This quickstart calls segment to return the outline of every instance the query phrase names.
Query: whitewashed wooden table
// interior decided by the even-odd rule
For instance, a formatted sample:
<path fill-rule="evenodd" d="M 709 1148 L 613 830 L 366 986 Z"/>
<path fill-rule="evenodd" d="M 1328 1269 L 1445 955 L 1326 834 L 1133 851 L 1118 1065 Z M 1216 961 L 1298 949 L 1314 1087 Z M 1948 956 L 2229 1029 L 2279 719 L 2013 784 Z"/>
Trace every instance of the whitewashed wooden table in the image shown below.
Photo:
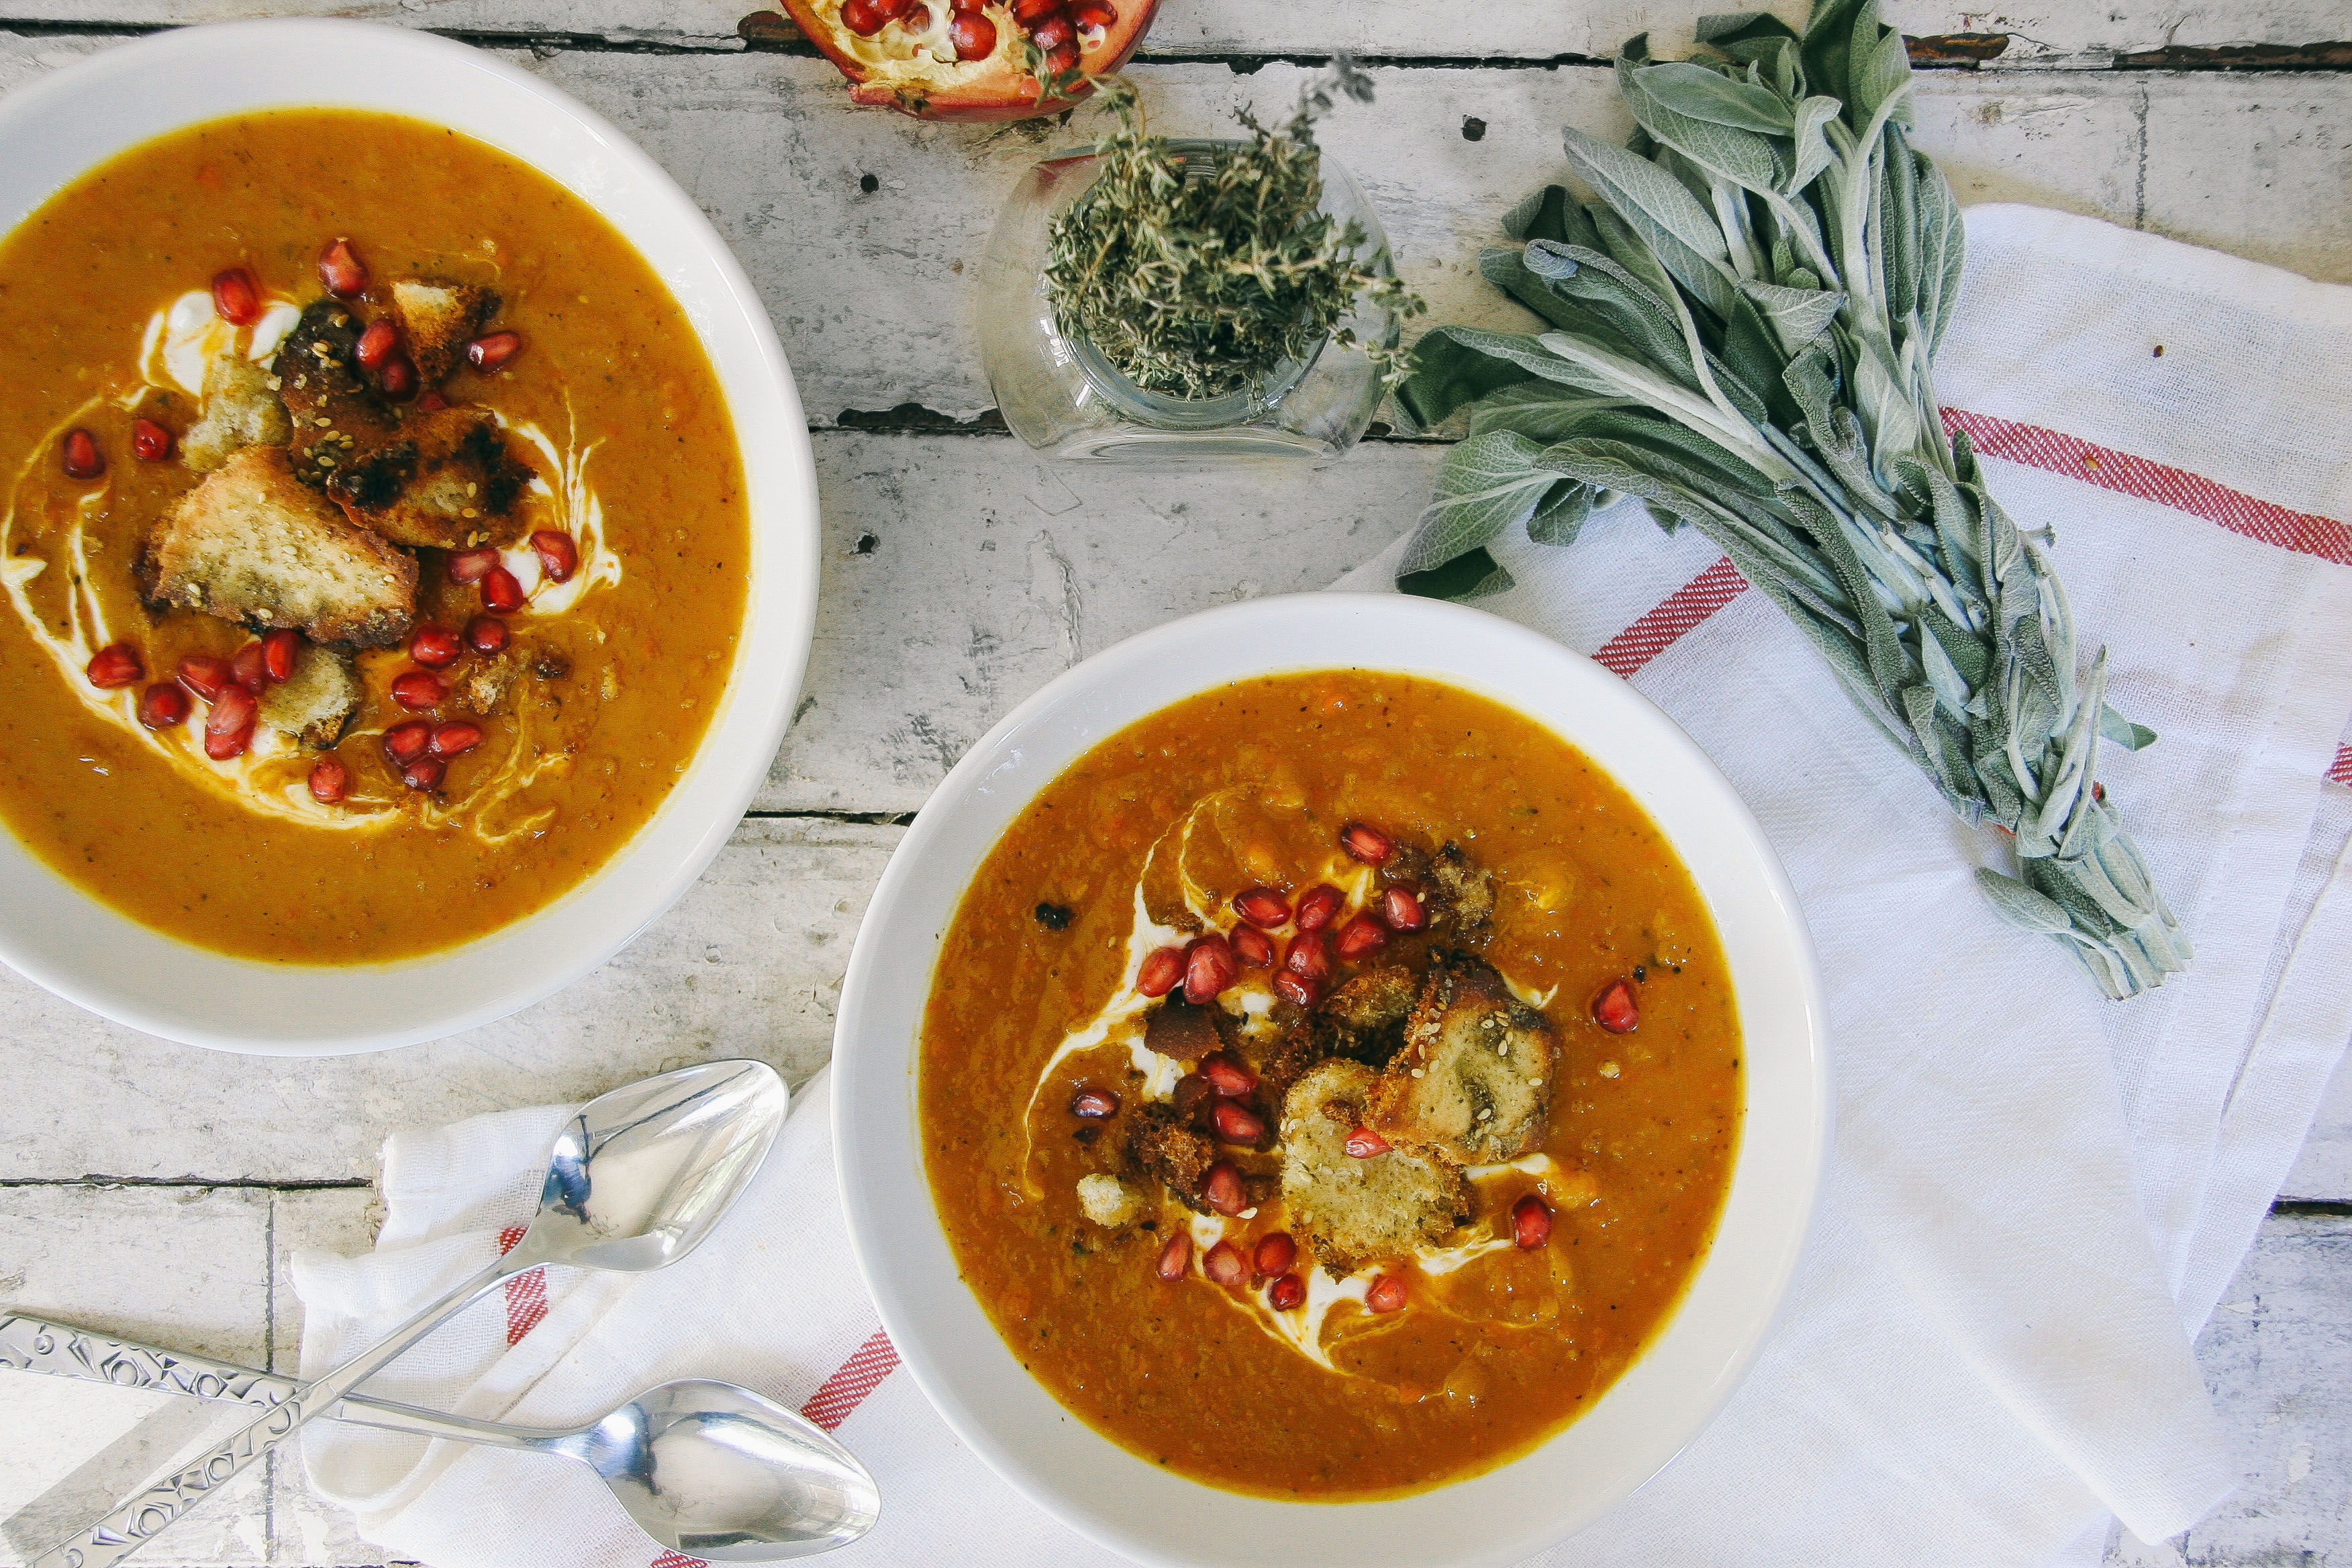
<path fill-rule="evenodd" d="M 161 26 L 312 10 L 434 28 L 506 53 L 615 120 L 680 180 L 734 247 L 767 300 L 811 412 L 826 536 L 817 642 L 796 721 L 750 815 L 698 887 L 617 959 L 565 993 L 500 1025 L 398 1054 L 285 1063 L 189 1051 L 101 1023 L 0 970 L 0 1309 L 50 1313 L 252 1363 L 291 1369 L 300 1321 L 282 1265 L 289 1248 L 368 1245 L 375 1152 L 388 1131 L 519 1104 L 583 1097 L 640 1074 L 718 1055 L 757 1055 L 802 1080 L 827 1056 L 835 996 L 865 900 L 904 823 L 961 752 L 1016 700 L 1080 658 L 1170 616 L 1236 597 L 1318 587 L 1403 531 L 1438 459 L 1436 447 L 1376 438 L 1323 474 L 1140 484 L 1118 472 L 1047 471 L 995 426 L 977 360 L 974 267 L 1000 199 L 1055 127 L 939 127 L 849 105 L 834 68 L 715 0 L 0 0 L 0 88 Z M 1962 10 L 1949 0 L 1889 0 L 1923 63 L 1919 135 L 1968 200 L 2016 199 L 2093 215 L 2341 281 L 2352 268 L 2352 0 L 2027 0 L 2011 10 Z M 1678 47 L 1705 5 L 1638 0 L 1432 5 L 1425 0 L 1168 0 L 1138 66 L 1160 130 L 1213 134 L 1234 104 L 1277 105 L 1339 43 L 1374 67 L 1379 110 L 1339 116 L 1324 137 L 1381 207 L 1402 268 L 1443 320 L 1496 318 L 1474 262 L 1507 204 L 1559 167 L 1558 126 L 1623 129 L 1604 58 L 1636 30 Z M 2300 1163 L 2199 1351 L 2217 1401 L 2244 1438 L 2245 1487 L 2184 1542 L 2115 1545 L 2112 1562 L 2215 1565 L 2352 1563 L 2352 1075 L 2342 1072 Z M 382 1560 L 305 1490 L 291 1461 L 247 1478 L 136 1561 L 326 1568 Z M 0 1518 L 66 1475 L 90 1447 L 138 1422 L 155 1398 L 20 1378 L 0 1381 Z"/>

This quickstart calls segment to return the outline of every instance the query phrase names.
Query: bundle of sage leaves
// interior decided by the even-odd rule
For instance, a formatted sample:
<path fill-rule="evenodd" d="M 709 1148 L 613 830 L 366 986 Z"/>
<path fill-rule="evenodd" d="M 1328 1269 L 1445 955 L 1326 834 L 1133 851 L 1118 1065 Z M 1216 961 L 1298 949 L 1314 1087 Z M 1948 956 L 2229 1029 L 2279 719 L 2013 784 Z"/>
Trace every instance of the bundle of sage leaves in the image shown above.
<path fill-rule="evenodd" d="M 1640 127 L 1623 149 L 1567 129 L 1570 163 L 1601 199 L 1586 206 L 1555 185 L 1530 196 L 1505 220 L 1512 246 L 1483 252 L 1482 274 L 1552 324 L 1526 335 L 1444 326 L 1426 334 L 1396 398 L 1409 429 L 1466 415 L 1467 437 L 1453 449 L 1400 572 L 1401 587 L 1462 598 L 1509 585 L 1483 546 L 1519 524 L 1538 543 L 1570 544 L 1599 499 L 1637 497 L 1662 527 L 1696 526 L 1808 635 L 1860 710 L 1971 825 L 1990 824 L 2012 839 L 2018 874 L 1979 869 L 1978 882 L 2009 921 L 2066 944 L 2111 998 L 2133 996 L 2186 965 L 2192 949 L 2094 774 L 2102 739 L 2135 750 L 2156 738 L 2106 705 L 2104 650 L 2080 674 L 2074 617 L 2048 553 L 2050 532 L 2021 531 L 1993 500 L 1965 434 L 1947 439 L 1930 378 L 1930 363 L 1957 303 L 1964 243 L 1959 210 L 1941 172 L 1907 141 L 1913 83 L 1904 37 L 1881 23 L 1877 0 L 1819 0 L 1801 36 L 1768 14 L 1707 17 L 1694 59 L 1654 62 L 1638 37 L 1615 59 L 1618 84 Z"/>
<path fill-rule="evenodd" d="M 1362 301 L 1387 312 L 1391 323 L 1426 309 L 1354 219 L 1343 223 L 1324 208 L 1320 153 L 1312 128 L 1342 97 L 1368 102 L 1374 92 L 1370 76 L 1342 58 L 1307 86 L 1290 117 L 1267 127 L 1244 110 L 1235 115 L 1247 135 L 1213 160 L 1150 133 L 1134 88 L 1121 78 L 1104 79 L 1102 102 L 1117 116 L 1118 128 L 1097 143 L 1098 173 L 1088 189 L 1050 225 L 1043 280 L 1058 331 L 1086 341 L 1137 385 L 1166 395 L 1211 399 L 1244 390 L 1286 361 L 1303 360 L 1323 341 L 1362 348 L 1391 386 L 1407 374 L 1409 354 L 1395 345 L 1393 325 L 1382 342 L 1362 343 L 1345 321 Z"/>

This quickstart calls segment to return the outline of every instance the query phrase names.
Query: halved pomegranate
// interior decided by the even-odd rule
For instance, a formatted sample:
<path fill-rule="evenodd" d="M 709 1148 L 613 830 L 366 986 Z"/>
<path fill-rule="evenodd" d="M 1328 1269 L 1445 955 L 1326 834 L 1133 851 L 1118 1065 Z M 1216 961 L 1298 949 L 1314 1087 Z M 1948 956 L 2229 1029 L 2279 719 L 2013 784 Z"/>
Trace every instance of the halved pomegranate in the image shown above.
<path fill-rule="evenodd" d="M 1059 93 L 1045 93 L 1030 62 L 1041 55 L 1048 76 L 1106 75 L 1124 66 L 1150 27 L 1160 0 L 780 0 L 793 23 L 850 79 L 852 100 L 933 120 L 990 121 L 1061 112 L 1092 93 L 1091 83 L 1081 80 Z"/>

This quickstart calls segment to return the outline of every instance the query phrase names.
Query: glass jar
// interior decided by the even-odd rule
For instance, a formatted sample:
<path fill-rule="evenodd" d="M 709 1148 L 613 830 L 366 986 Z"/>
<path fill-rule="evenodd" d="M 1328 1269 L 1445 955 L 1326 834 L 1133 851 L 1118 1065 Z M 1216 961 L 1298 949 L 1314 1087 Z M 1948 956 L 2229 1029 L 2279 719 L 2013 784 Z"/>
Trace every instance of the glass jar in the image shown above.
<path fill-rule="evenodd" d="M 982 264 L 981 338 L 985 370 L 1006 425 L 1031 447 L 1062 458 L 1170 464 L 1259 458 L 1329 462 L 1359 440 L 1382 399 L 1380 373 L 1360 349 L 1323 342 L 1301 360 L 1283 362 L 1238 392 L 1214 398 L 1188 398 L 1149 391 L 1123 374 L 1084 337 L 1064 335 L 1055 321 L 1042 279 L 1051 223 L 1092 185 L 1101 159 L 1093 149 L 1081 149 L 1045 158 L 1030 169 L 1000 214 Z M 1358 255 L 1379 259 L 1367 265 L 1387 270 L 1387 241 L 1376 214 L 1350 174 L 1328 151 L 1320 155 L 1322 206 L 1343 227 L 1352 220 L 1366 237 Z M 1360 299 L 1341 322 L 1364 343 L 1394 345 L 1402 325 L 1390 310 Z M 1243 142 L 1174 138 L 1171 148 L 1199 178 Z"/>

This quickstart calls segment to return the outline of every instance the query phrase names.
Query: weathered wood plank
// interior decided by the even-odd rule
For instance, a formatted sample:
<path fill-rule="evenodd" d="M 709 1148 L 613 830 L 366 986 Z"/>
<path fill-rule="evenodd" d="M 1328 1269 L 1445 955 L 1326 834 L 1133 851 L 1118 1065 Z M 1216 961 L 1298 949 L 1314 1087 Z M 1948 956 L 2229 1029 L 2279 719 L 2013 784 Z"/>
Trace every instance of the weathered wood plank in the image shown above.
<path fill-rule="evenodd" d="M 269 1192 L 248 1189 L 63 1186 L 0 1187 L 0 1317 L 17 1310 L 258 1365 L 270 1350 Z M 29 1374 L 0 1373 L 0 1519 L 10 1515 L 68 1476 L 148 1415 L 179 1403 L 170 1395 L 99 1388 Z M 152 1561 L 217 1563 L 261 1561 L 266 1555 L 270 1477 L 257 1468 L 175 1529 L 172 1544 Z M 0 1563 L 14 1563 L 56 1542 L 73 1522 L 26 1519 L 0 1542 Z M 234 1414 L 221 1410 L 165 1418 L 171 1442 L 155 1462 L 167 1465 L 182 1441 L 196 1441 L 216 1426 L 235 1427 Z"/>
<path fill-rule="evenodd" d="M 191 1050 L 107 1024 L 0 970 L 0 1004 L 12 1022 L 0 1053 L 13 1088 L 9 1138 L 0 1144 L 0 1179 L 103 1174 L 143 1178 L 204 1176 L 291 1183 L 372 1178 L 381 1141 L 394 1129 L 440 1124 L 494 1109 L 578 1098 L 666 1068 L 713 1057 L 757 1056 L 800 1080 L 823 1062 L 830 1048 L 833 1006 L 857 921 L 899 828 L 827 821 L 747 820 L 697 887 L 613 962 L 556 996 L 496 1025 L 408 1050 L 328 1060 L 278 1060 Z"/>
<path fill-rule="evenodd" d="M 2252 1568 L 2342 1562 L 2352 1551 L 2352 1369 L 2347 1366 L 2346 1347 L 2352 1344 L 2352 1219 L 2336 1215 L 2273 1215 L 2198 1344 L 2199 1359 L 2227 1426 L 2240 1436 L 2245 1474 L 2242 1489 L 2200 1526 L 2174 1542 L 2150 1546 L 2125 1538 L 2108 1553 L 2110 1568 Z"/>
<path fill-rule="evenodd" d="M 1440 22 L 1424 7 L 1314 0 L 1272 8 L 1255 0 L 1180 0 L 1165 5 L 1147 42 L 1147 56 L 1320 57 L 1340 47 L 1368 58 L 1533 60 L 1607 56 L 1634 33 L 1650 32 L 1659 50 L 1686 46 L 1699 7 L 1658 8 L 1641 0 L 1606 0 L 1577 6 L 1479 5 L 1449 7 Z M 657 8 L 625 0 L 11 0 L 7 16 L 72 24 L 150 26 L 228 19 L 256 15 L 347 16 L 477 35 L 536 35 L 726 48 L 737 46 L 741 17 L 764 7 L 751 0 L 685 0 Z M 2294 47 L 2345 38 L 2352 29 L 2335 0 L 2260 0 L 2226 6 L 2181 7 L 2154 0 L 2038 0 L 1988 11 L 1947 0 L 1889 0 L 1886 20 L 1916 37 L 1974 33 L 2006 35 L 2005 62 L 2102 62 L 2152 51 L 2264 44 Z M 1782 0 L 1769 8 L 1796 22 L 1805 14 L 1801 0 Z"/>

